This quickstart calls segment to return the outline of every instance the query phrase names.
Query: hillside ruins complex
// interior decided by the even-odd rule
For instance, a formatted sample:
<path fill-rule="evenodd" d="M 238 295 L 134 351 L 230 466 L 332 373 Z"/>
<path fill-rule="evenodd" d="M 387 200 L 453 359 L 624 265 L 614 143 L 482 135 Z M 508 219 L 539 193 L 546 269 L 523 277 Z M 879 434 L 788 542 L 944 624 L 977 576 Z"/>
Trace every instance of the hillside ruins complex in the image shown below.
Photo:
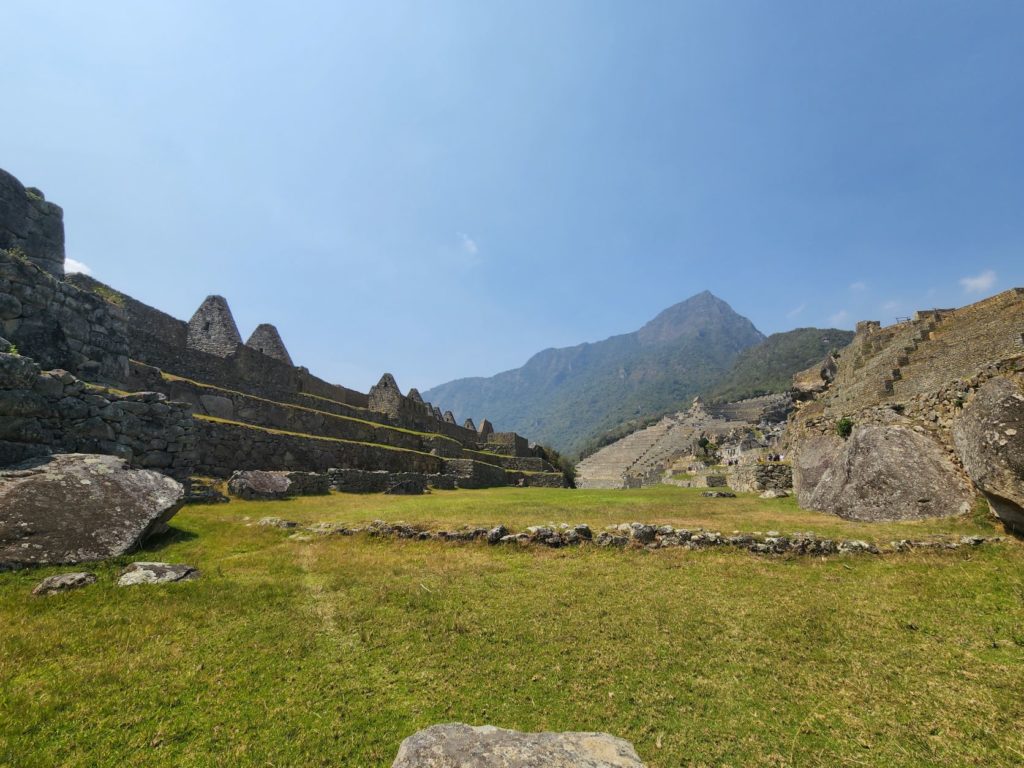
<path fill-rule="evenodd" d="M 785 441 L 792 453 L 794 486 L 800 506 L 861 520 L 913 519 L 960 514 L 968 510 L 979 492 L 1006 525 L 1024 531 L 1024 288 L 1015 288 L 962 308 L 920 311 L 908 320 L 885 327 L 874 321 L 859 322 L 854 340 L 838 356 L 797 376 L 794 385 L 801 402 L 789 422 Z"/>
<path fill-rule="evenodd" d="M 496 431 L 486 418 L 476 430 L 468 419 L 463 427 L 413 390 L 404 395 L 388 373 L 366 394 L 331 383 L 294 364 L 275 326 L 261 323 L 244 343 L 225 298 L 210 295 L 186 323 L 82 274 L 64 274 L 63 212 L 38 190 L 25 187 L 9 173 L 0 173 L 0 468 L 57 454 L 105 454 L 119 457 L 131 468 L 153 470 L 188 484 L 190 477 L 228 478 L 238 470 L 333 474 L 335 486 L 345 490 L 400 488 L 398 492 L 421 492 L 425 487 L 564 486 L 564 475 L 547 461 L 544 452 L 516 433 Z M 295 487 L 323 487 L 295 477 Z"/>
<path fill-rule="evenodd" d="M 763 396 L 724 404 L 709 404 L 697 397 L 689 410 L 667 415 L 652 426 L 637 431 L 603 448 L 580 462 L 577 467 L 577 486 L 581 488 L 638 488 L 667 482 L 704 487 L 720 485 L 746 491 L 788 488 L 791 484 L 787 466 L 769 470 L 759 460 L 778 444 L 793 402 L 789 394 Z M 679 481 L 671 480 L 674 473 L 686 475 L 688 479 Z"/>

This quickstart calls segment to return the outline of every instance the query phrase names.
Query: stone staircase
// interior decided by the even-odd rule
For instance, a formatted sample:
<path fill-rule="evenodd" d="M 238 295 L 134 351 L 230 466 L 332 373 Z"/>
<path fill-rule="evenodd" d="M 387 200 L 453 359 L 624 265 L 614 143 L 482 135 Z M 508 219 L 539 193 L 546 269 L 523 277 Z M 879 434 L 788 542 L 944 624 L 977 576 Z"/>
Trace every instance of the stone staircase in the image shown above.
<path fill-rule="evenodd" d="M 913 318 L 884 328 L 868 326 L 843 353 L 832 395 L 825 400 L 826 411 L 830 416 L 839 417 L 869 407 L 895 402 L 903 402 L 914 395 L 936 391 L 944 385 L 971 376 L 990 361 L 1019 356 L 1024 345 L 1024 288 L 1015 288 L 971 305 L 957 309 L 935 309 L 918 312 Z"/>

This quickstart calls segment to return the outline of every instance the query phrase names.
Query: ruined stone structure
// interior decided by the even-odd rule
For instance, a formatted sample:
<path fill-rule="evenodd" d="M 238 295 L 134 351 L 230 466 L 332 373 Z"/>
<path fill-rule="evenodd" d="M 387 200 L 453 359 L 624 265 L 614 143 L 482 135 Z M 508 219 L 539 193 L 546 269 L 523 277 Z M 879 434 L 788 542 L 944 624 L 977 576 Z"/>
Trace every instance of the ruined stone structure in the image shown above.
<path fill-rule="evenodd" d="M 480 430 L 457 425 L 453 416 L 424 401 L 415 389 L 403 396 L 393 376 L 386 374 L 367 394 L 329 383 L 294 365 L 275 326 L 261 323 L 244 344 L 226 299 L 210 295 L 187 323 L 146 305 L 90 277 L 78 274 L 65 277 L 61 209 L 0 171 L 0 417 L 0 464 L 52 452 L 79 451 L 119 455 L 134 466 L 154 468 L 182 479 L 192 474 L 227 478 L 238 469 L 325 473 L 332 468 L 438 476 L 434 487 L 503 485 L 563 485 L 562 475 L 519 435 L 496 432 L 485 418 Z"/>
<path fill-rule="evenodd" d="M 650 427 L 635 432 L 603 448 L 577 464 L 577 486 L 581 488 L 631 488 L 659 484 L 668 470 L 682 458 L 689 458 L 691 464 L 700 450 L 699 444 L 702 438 L 731 453 L 730 458 L 754 461 L 769 445 L 766 435 L 772 435 L 776 426 L 783 422 L 792 406 L 792 400 L 786 395 L 771 395 L 730 403 L 707 405 L 698 396 L 690 409 L 666 416 Z"/>
<path fill-rule="evenodd" d="M 26 188 L 15 178 L 0 168 L 0 249 L 22 254 L 38 267 L 57 278 L 64 277 L 64 242 L 63 211 L 59 206 L 46 201 L 42 192 L 35 188 Z"/>
<path fill-rule="evenodd" d="M 270 324 L 265 323 L 258 325 L 246 343 L 248 347 L 288 365 L 293 365 L 292 360 L 282 340 L 276 327 Z"/>
<path fill-rule="evenodd" d="M 227 301 L 222 296 L 212 295 L 207 297 L 189 321 L 186 342 L 188 348 L 208 353 L 220 357 L 227 357 L 233 353 L 241 343 L 241 338 Z"/>
<path fill-rule="evenodd" d="M 968 509 L 977 492 L 983 493 L 993 509 L 1011 525 L 1020 526 L 1024 518 L 1024 408 L 1015 407 L 1024 400 L 1024 289 L 1016 288 L 960 309 L 940 309 L 918 312 L 912 319 L 886 327 L 872 321 L 858 323 L 856 336 L 834 364 L 823 366 L 816 385 L 811 371 L 797 377 L 813 399 L 805 401 L 791 419 L 786 439 L 793 454 L 794 486 L 801 506 L 866 520 L 905 519 L 958 514 Z"/>

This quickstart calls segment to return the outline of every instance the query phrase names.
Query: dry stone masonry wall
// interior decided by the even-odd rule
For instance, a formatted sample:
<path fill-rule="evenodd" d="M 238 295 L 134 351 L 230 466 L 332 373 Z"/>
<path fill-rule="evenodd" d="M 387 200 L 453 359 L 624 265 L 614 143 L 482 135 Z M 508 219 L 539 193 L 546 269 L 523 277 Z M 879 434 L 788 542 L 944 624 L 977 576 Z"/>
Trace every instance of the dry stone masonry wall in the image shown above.
<path fill-rule="evenodd" d="M 445 476 L 438 486 L 503 484 L 564 485 L 563 475 L 523 438 L 512 433 L 497 433 L 485 418 L 479 431 L 459 424 L 413 390 L 404 396 L 389 373 L 367 394 L 324 381 L 293 362 L 275 326 L 259 324 L 244 345 L 226 298 L 208 296 L 187 323 L 146 305 L 90 277 L 64 274 L 62 211 L 4 172 L 0 176 L 0 353 L 17 352 L 0 387 L 7 414 L 0 460 L 65 450 L 109 452 L 180 477 L 195 472 L 226 478 L 238 470 L 326 471 L 332 468 Z"/>

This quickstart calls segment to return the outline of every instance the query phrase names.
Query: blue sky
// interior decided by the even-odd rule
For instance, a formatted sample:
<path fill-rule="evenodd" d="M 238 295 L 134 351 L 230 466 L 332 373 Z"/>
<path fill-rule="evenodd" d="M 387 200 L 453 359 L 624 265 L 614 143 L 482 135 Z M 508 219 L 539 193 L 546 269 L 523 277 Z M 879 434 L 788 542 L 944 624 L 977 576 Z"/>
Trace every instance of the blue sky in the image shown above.
<path fill-rule="evenodd" d="M 569 345 L 635 329 L 663 308 L 708 288 L 767 333 L 807 325 L 851 325 L 860 318 L 891 320 L 921 307 L 958 305 L 1024 282 L 1024 2 L 762 0 L 758 2 L 306 2 L 9 2 L 3 12 L 5 54 L 1 72 L 0 165 L 65 207 L 68 254 L 110 284 L 183 319 L 211 292 L 226 295 L 245 336 L 260 322 L 276 323 L 296 362 L 333 381 L 364 389 L 389 369 L 404 389 L 513 368 L 544 347 Z"/>

